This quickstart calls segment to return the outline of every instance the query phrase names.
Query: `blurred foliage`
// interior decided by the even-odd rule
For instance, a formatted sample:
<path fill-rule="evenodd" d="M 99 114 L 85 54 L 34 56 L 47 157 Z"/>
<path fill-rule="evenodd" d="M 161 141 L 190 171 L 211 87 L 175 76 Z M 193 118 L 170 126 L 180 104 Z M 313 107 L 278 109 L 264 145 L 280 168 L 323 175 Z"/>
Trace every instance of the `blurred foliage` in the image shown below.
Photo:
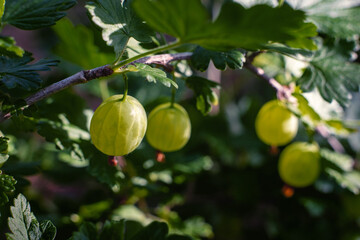
<path fill-rule="evenodd" d="M 189 65 L 184 61 L 174 66 L 176 79 L 170 79 L 164 71 L 151 66 L 138 64 L 132 67 L 133 72 L 129 72 L 129 93 L 140 101 L 148 113 L 159 104 L 170 99 L 171 89 L 165 86 L 177 85 L 175 99 L 188 111 L 192 125 L 192 136 L 187 145 L 180 151 L 165 154 L 165 162 L 156 161 L 156 152 L 144 139 L 138 149 L 124 157 L 116 157 L 116 166 L 108 165 L 108 158 L 92 145 L 88 131 L 93 112 L 105 95 L 122 93 L 124 88 L 122 77 L 114 76 L 73 87 L 53 95 L 24 110 L 18 109 L 25 104 L 21 99 L 29 95 L 24 89 L 33 90 L 67 75 L 80 68 L 87 69 L 110 63 L 123 52 L 119 46 L 130 40 L 123 57 L 130 56 L 173 38 L 159 34 L 150 39 L 138 35 L 138 23 L 129 26 L 124 23 L 119 30 L 112 27 L 118 19 L 111 14 L 102 20 L 96 18 L 105 15 L 101 6 L 106 0 L 87 4 L 95 24 L 86 26 L 71 23 L 87 13 L 83 7 L 69 10 L 69 19 L 59 20 L 54 27 L 36 32 L 33 40 L 39 40 L 44 33 L 56 42 L 44 42 L 44 49 L 54 49 L 46 54 L 53 59 L 61 56 L 62 64 L 55 70 L 40 76 L 37 72 L 55 64 L 54 60 L 41 60 L 30 66 L 31 57 L 27 52 L 21 57 L 21 50 L 11 38 L 0 38 L 0 51 L 4 67 L 1 77 L 0 93 L 3 110 L 15 112 L 12 118 L 0 124 L 0 206 L 0 238 L 21 239 L 18 235 L 30 232 L 49 240 L 57 227 L 56 239 L 125 239 L 129 240 L 152 239 L 178 240 L 195 239 L 284 239 L 288 240 L 307 239 L 351 240 L 359 237 L 360 220 L 359 175 L 359 132 L 354 131 L 359 125 L 359 99 L 354 93 L 352 101 L 347 94 L 358 85 L 358 59 L 353 59 L 359 41 L 344 20 L 349 19 L 355 24 L 357 8 L 341 8 L 342 12 L 352 12 L 346 19 L 339 13 L 334 19 L 347 26 L 343 30 L 326 24 L 324 10 L 306 12 L 320 28 L 321 35 L 313 41 L 319 46 L 317 51 L 294 48 L 279 43 L 263 44 L 267 41 L 262 34 L 254 47 L 262 46 L 268 51 L 258 55 L 252 63 L 283 84 L 304 83 L 303 88 L 315 95 L 317 88 L 325 100 L 337 100 L 342 106 L 314 100 L 297 86 L 294 96 L 299 104 L 291 109 L 302 120 L 295 141 L 317 141 L 321 147 L 322 175 L 311 187 L 292 189 L 295 193 L 290 197 L 284 193 L 284 185 L 278 174 L 277 159 L 283 148 L 273 149 L 261 142 L 256 135 L 254 125 L 256 114 L 264 103 L 276 97 L 269 85 L 242 68 L 245 51 L 218 52 L 187 46 L 183 48 L 194 50 L 195 55 Z M 275 18 L 282 24 L 287 24 L 282 15 L 289 9 L 297 23 L 305 28 L 304 13 L 299 10 L 292 10 L 287 4 L 274 10 L 266 5 L 251 8 L 250 12 L 231 2 L 221 12 L 219 21 L 211 22 L 205 8 L 194 1 L 176 1 L 180 6 L 180 14 L 175 22 L 190 29 L 191 35 L 172 35 L 186 41 L 193 35 L 200 34 L 199 45 L 220 47 L 222 34 L 213 39 L 204 39 L 211 30 L 208 26 L 219 26 L 239 12 L 246 11 L 245 20 L 257 16 L 262 17 L 253 24 L 265 29 L 274 24 L 270 21 L 273 13 L 282 13 Z M 326 140 L 314 132 L 320 124 L 328 127 L 344 146 L 346 153 L 341 154 L 331 150 Z M 162 11 L 157 2 L 166 2 L 174 9 L 173 2 L 164 0 L 151 2 L 156 5 L 156 11 L 150 12 L 145 8 L 139 9 L 143 0 L 137 0 L 137 11 L 142 15 L 175 19 L 171 11 Z M 63 11 L 75 1 L 64 0 L 47 2 L 52 19 L 63 16 Z M 239 22 L 224 29 L 231 33 L 236 26 L 244 27 L 238 32 L 250 38 L 244 44 L 253 47 L 250 43 L 256 33 L 256 27 Z M 208 80 L 212 78 L 195 70 L 218 71 L 209 65 L 210 59 L 218 69 L 227 69 L 221 76 L 221 84 Z M 312 42 L 301 31 L 297 33 L 282 29 L 301 42 L 285 42 L 295 47 L 304 44 L 312 48 Z M 189 9 L 200 10 L 191 16 L 207 26 L 205 30 L 187 22 L 186 15 Z M 174 22 L 162 20 L 159 30 L 172 34 L 167 27 L 173 27 Z M 97 44 L 103 33 L 107 44 L 115 47 L 115 54 L 104 44 Z M 209 9 L 217 10 L 217 1 L 204 1 Z M 335 1 L 320 1 L 317 7 L 330 7 Z M 307 11 L 300 1 L 289 1 L 289 3 Z M 337 113 L 336 117 L 325 118 L 322 112 Z M 18 25 L 35 24 L 34 19 L 30 22 L 20 21 Z M 115 1 L 123 8 L 129 7 L 122 1 Z M 6 3 L 10 5 L 25 2 L 19 0 Z M 23 76 L 19 72 L 32 77 L 16 81 Z M 16 234 L 15 226 L 25 226 Z M 320 72 L 328 72 L 320 78 L 315 77 Z M 236 1 L 251 4 L 259 1 Z M 43 27 L 41 16 L 37 28 Z M 148 45 L 135 41 L 151 41 Z M 61 3 L 55 12 L 55 2 Z M 344 109 L 349 102 L 352 107 Z"/>

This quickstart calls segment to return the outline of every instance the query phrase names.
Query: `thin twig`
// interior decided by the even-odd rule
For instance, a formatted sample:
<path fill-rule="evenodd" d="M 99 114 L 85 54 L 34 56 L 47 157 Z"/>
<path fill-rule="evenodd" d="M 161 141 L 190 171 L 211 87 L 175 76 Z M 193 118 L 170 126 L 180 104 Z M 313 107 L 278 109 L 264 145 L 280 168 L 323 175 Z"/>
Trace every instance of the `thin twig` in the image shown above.
<path fill-rule="evenodd" d="M 26 107 L 31 105 L 54 94 L 71 86 L 87 82 L 91 80 L 112 75 L 114 71 L 107 65 L 92 69 L 81 71 L 71 76 L 42 89 L 25 99 L 27 105 Z M 262 52 L 256 52 L 248 56 L 243 66 L 260 78 L 266 80 L 277 92 L 278 99 L 286 99 L 291 102 L 297 101 L 292 95 L 294 89 L 290 86 L 286 86 L 282 85 L 274 79 L 265 74 L 264 70 L 251 64 L 252 60 Z M 167 67 L 171 61 L 189 60 L 193 53 L 191 52 L 183 52 L 185 53 L 167 54 L 162 54 L 144 57 L 134 61 L 128 64 L 139 63 L 150 64 L 157 64 Z M 333 136 L 329 132 L 325 126 L 318 126 L 316 130 L 322 137 L 326 138 L 328 142 L 335 151 L 340 152 L 344 152 L 344 149 L 341 143 Z M 4 114 L 0 113 L 0 122 L 10 118 L 11 114 L 10 113 Z M 123 68 L 127 66 L 127 63 Z"/>
<path fill-rule="evenodd" d="M 331 135 L 328 129 L 324 125 L 320 125 L 316 127 L 316 131 L 323 137 L 327 140 L 329 144 L 336 152 L 343 153 L 346 151 L 338 139 Z"/>
<path fill-rule="evenodd" d="M 44 88 L 40 90 L 34 94 L 30 96 L 25 99 L 26 104 L 25 108 L 60 91 L 74 85 L 85 83 L 91 80 L 112 75 L 114 71 L 107 65 L 89 70 L 84 70 L 77 73 L 69 77 L 59 81 Z M 135 61 L 131 63 L 157 64 L 167 66 L 171 61 L 185 60 L 190 59 L 192 52 L 184 52 L 186 53 L 166 54 L 161 54 L 148 57 L 144 57 Z M 9 113 L 5 114 L 0 114 L 0 122 L 10 118 L 12 114 Z"/>
<path fill-rule="evenodd" d="M 272 78 L 265 74 L 264 70 L 260 68 L 256 67 L 249 62 L 245 62 L 243 66 L 252 72 L 260 78 L 265 80 L 275 89 L 277 93 L 277 97 L 280 99 L 285 99 L 289 101 L 290 102 L 295 102 L 296 100 L 292 95 L 292 94 L 294 90 L 292 86 L 288 86 L 282 85 L 277 81 L 273 78 Z"/>

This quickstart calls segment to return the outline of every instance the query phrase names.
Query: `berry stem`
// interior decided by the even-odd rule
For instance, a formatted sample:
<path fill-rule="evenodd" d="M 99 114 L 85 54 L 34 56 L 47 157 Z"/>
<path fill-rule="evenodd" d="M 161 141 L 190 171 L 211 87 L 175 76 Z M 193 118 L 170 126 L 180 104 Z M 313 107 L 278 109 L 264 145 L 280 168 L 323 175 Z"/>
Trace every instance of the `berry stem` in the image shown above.
<path fill-rule="evenodd" d="M 176 90 L 174 86 L 172 86 L 171 95 L 171 102 L 170 107 L 173 107 L 174 106 L 175 98 Z M 176 80 L 174 72 L 172 72 L 172 77 L 174 81 L 175 83 L 176 81 Z"/>
<path fill-rule="evenodd" d="M 123 74 L 124 84 L 124 93 L 122 99 L 119 101 L 124 101 L 126 99 L 128 91 L 128 78 L 126 74 Z"/>

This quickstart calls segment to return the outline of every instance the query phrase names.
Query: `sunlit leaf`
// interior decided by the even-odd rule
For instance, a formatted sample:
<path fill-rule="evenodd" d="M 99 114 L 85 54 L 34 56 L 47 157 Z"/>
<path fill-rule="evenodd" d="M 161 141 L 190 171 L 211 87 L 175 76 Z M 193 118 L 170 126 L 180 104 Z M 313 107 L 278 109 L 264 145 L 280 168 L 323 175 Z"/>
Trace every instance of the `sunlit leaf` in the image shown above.
<path fill-rule="evenodd" d="M 22 194 L 19 194 L 17 198 L 14 199 L 14 204 L 11 208 L 12 217 L 8 217 L 8 222 L 9 228 L 11 232 L 6 234 L 7 240 L 17 240 L 21 239 L 32 240 L 38 239 L 47 240 L 54 240 L 56 233 L 56 229 L 54 225 L 50 221 L 46 221 L 40 224 L 30 209 L 30 205 L 26 199 Z"/>
<path fill-rule="evenodd" d="M 340 169 L 344 171 L 351 171 L 353 167 L 354 163 L 354 160 L 348 155 L 335 152 L 328 149 L 322 148 L 320 151 L 320 156 L 330 162 L 336 166 Z"/>
<path fill-rule="evenodd" d="M 350 91 L 357 91 L 360 81 L 358 77 L 360 73 L 360 64 L 349 62 L 347 57 L 341 48 L 336 48 L 336 44 L 340 44 L 335 42 L 335 46 L 324 46 L 318 51 L 314 55 L 304 73 L 298 82 L 301 87 L 304 91 L 310 91 L 317 87 L 323 99 L 329 102 L 335 100 L 343 106 L 346 106 L 351 98 Z"/>
<path fill-rule="evenodd" d="M 225 2 L 220 11 L 218 18 L 212 23 L 205 8 L 199 0 L 158 0 L 154 1 L 144 0 L 134 0 L 134 9 L 154 30 L 174 36 L 184 43 L 192 43 L 197 44 L 203 47 L 215 50 L 223 50 L 235 48 L 256 49 L 263 48 L 264 45 L 270 42 L 277 42 L 289 44 L 291 46 L 313 49 L 317 48 L 309 38 L 316 35 L 316 27 L 310 23 L 305 23 L 305 12 L 293 9 L 286 4 L 281 7 L 275 8 L 268 5 L 256 5 L 247 9 L 237 3 L 229 1 Z"/>
<path fill-rule="evenodd" d="M 168 78 L 166 73 L 160 69 L 151 67 L 151 66 L 145 64 L 139 63 L 137 63 L 133 65 L 130 65 L 127 67 L 130 72 L 137 72 L 137 74 L 141 76 L 146 78 L 147 81 L 157 83 L 157 80 L 165 86 L 168 87 L 174 86 L 176 89 L 178 86 L 172 79 Z"/>
<path fill-rule="evenodd" d="M 11 56 L 15 56 L 22 57 L 25 52 L 21 47 L 17 46 L 15 41 L 14 38 L 10 37 L 0 37 L 0 53 L 4 55 Z"/>
<path fill-rule="evenodd" d="M 92 17 L 93 22 L 103 29 L 103 38 L 109 46 L 113 46 L 117 56 L 122 54 L 130 38 L 134 38 L 138 41 L 143 42 L 150 42 L 151 38 L 152 32 L 143 21 L 136 16 L 131 7 L 132 0 L 98 0 L 95 2 L 88 2 L 86 6 Z"/>

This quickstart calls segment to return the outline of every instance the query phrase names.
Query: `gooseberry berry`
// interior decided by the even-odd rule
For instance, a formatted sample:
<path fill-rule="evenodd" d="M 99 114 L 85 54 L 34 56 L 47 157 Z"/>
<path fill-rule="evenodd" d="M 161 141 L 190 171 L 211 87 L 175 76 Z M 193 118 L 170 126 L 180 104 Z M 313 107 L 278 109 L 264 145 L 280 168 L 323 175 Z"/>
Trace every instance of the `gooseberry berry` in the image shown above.
<path fill-rule="evenodd" d="M 279 174 L 281 178 L 285 183 L 294 187 L 305 187 L 311 185 L 317 178 L 319 174 L 320 170 L 320 158 L 319 147 L 316 143 L 296 142 L 291 144 L 284 149 L 280 155 L 278 167 Z"/>
<path fill-rule="evenodd" d="M 265 143 L 272 146 L 280 146 L 285 145 L 288 143 L 296 136 L 298 128 L 298 121 L 297 117 L 288 110 L 284 104 L 284 103 L 278 100 L 273 100 L 268 102 L 262 107 L 257 115 L 255 122 L 255 126 L 256 132 L 259 138 Z"/>
<path fill-rule="evenodd" d="M 150 145 L 154 147 L 154 148 L 163 152 L 169 152 L 178 150 L 182 148 L 188 141 L 190 137 L 191 131 L 191 125 L 189 117 L 186 111 L 183 107 L 178 104 L 165 103 L 160 105 L 153 109 L 149 115 L 148 120 L 148 127 L 146 137 Z"/>
<path fill-rule="evenodd" d="M 104 101 L 96 110 L 91 120 L 90 131 L 91 138 L 95 147 L 105 154 L 112 156 L 122 156 L 131 152 L 137 148 L 141 142 L 145 134 L 147 125 L 147 119 L 145 110 L 139 101 L 133 97 L 128 95 L 123 100 L 123 95 L 114 95 Z"/>

